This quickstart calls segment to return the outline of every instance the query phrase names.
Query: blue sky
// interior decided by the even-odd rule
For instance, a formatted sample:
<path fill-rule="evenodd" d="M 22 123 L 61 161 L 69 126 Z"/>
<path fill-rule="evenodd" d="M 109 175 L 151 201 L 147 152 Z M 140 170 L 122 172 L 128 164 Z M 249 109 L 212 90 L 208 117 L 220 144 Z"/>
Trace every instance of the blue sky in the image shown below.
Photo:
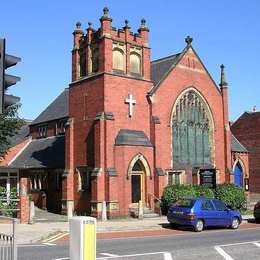
<path fill-rule="evenodd" d="M 176 53 L 182 50 L 185 46 L 184 38 L 190 34 L 193 38 L 193 45 L 202 60 L 217 83 L 219 82 L 219 64 L 225 64 L 229 88 L 229 106 L 230 120 L 234 120 L 245 111 L 251 111 L 254 105 L 260 111 L 260 45 L 259 41 L 260 25 L 259 17 L 260 11 L 260 0 L 235 0 L 217 0 L 213 1 L 199 0 L 187 0 L 183 1 L 171 0 L 152 1 L 144 0 L 119 1 L 115 0 L 100 1 L 40 0 L 14 0 L 10 1 L 2 1 L 1 6 L 6 11 L 2 10 L 0 18 L 0 37 L 7 38 L 7 52 L 22 58 L 22 62 L 7 73 L 18 75 L 23 79 L 20 83 L 10 88 L 9 93 L 16 95 L 21 97 L 22 105 L 19 116 L 29 119 L 34 119 L 71 81 L 71 62 L 72 34 L 76 21 L 81 21 L 83 28 L 87 28 L 87 22 L 92 21 L 95 28 L 99 27 L 99 20 L 104 6 L 108 6 L 113 20 L 113 27 L 124 27 L 124 20 L 128 19 L 134 33 L 138 28 L 142 17 L 146 18 L 150 31 L 150 45 L 153 59 Z"/>

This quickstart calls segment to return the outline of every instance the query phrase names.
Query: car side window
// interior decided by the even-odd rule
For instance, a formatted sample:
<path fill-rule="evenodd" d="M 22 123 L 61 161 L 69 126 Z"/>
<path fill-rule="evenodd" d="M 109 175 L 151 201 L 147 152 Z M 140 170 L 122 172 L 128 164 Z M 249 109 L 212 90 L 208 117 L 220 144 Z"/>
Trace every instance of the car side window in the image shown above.
<path fill-rule="evenodd" d="M 214 207 L 210 200 L 205 200 L 203 201 L 202 202 L 201 209 L 204 210 L 214 210 Z"/>
<path fill-rule="evenodd" d="M 221 201 L 217 200 L 213 200 L 213 202 L 215 206 L 216 210 L 221 211 L 223 211 L 227 209 L 225 204 Z"/>

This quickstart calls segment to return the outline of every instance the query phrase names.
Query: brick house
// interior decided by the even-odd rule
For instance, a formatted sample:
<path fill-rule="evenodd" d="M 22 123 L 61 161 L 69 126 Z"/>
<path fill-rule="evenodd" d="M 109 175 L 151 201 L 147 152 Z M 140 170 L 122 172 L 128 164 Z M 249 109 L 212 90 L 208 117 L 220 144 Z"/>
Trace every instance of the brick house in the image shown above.
<path fill-rule="evenodd" d="M 259 193 L 254 195 L 259 201 L 260 197 L 260 137 L 258 131 L 260 127 L 260 112 L 255 111 L 253 112 L 244 112 L 231 126 L 232 131 L 236 136 L 239 140 L 249 152 L 248 157 L 250 173 L 249 189 L 251 193 Z"/>
<path fill-rule="evenodd" d="M 149 31 L 144 18 L 137 33 L 131 33 L 128 20 L 122 29 L 112 28 L 112 19 L 107 8 L 104 8 L 100 28 L 95 30 L 90 22 L 86 35 L 78 22 L 73 33 L 74 39 L 72 54 L 72 81 L 68 88 L 30 124 L 31 139 L 8 166 L 19 169 L 20 173 L 30 179 L 30 187 L 34 193 L 34 201 L 49 210 L 61 212 L 71 215 L 75 212 L 79 214 L 89 214 L 100 217 L 102 208 L 102 202 L 106 201 L 108 217 L 126 216 L 141 200 L 146 207 L 156 210 L 153 202 L 162 196 L 163 188 L 169 184 L 191 184 L 198 185 L 205 180 L 203 176 L 207 175 L 217 183 L 232 182 L 236 181 L 233 173 L 238 166 L 240 173 L 239 185 L 244 186 L 244 178 L 248 178 L 248 153 L 244 146 L 232 135 L 229 125 L 228 110 L 228 89 L 223 64 L 221 68 L 221 80 L 218 87 L 192 46 L 192 38 L 186 37 L 183 51 L 151 62 L 148 37 Z"/>

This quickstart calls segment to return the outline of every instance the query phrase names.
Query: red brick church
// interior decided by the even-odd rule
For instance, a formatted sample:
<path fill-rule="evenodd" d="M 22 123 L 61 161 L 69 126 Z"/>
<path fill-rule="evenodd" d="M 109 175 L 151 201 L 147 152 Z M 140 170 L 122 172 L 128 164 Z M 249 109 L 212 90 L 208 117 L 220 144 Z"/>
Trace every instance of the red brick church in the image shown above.
<path fill-rule="evenodd" d="M 213 179 L 215 183 L 234 182 L 242 186 L 249 173 L 246 148 L 232 135 L 229 125 L 228 108 L 228 85 L 225 78 L 224 65 L 221 66 L 221 74 L 219 87 L 215 82 L 192 46 L 192 38 L 187 36 L 183 51 L 151 62 L 151 51 L 148 38 L 149 30 L 143 18 L 137 33 L 131 32 L 128 20 L 122 29 L 112 28 L 112 19 L 107 8 L 103 8 L 104 13 L 100 20 L 100 28 L 93 29 L 91 22 L 85 34 L 78 22 L 73 33 L 74 41 L 72 52 L 72 81 L 67 89 L 31 123 L 29 136 L 23 138 L 18 145 L 17 151 L 13 148 L 13 155 L 2 162 L 10 172 L 18 172 L 20 176 L 28 176 L 30 189 L 36 204 L 52 211 L 100 216 L 102 208 L 102 201 L 106 202 L 108 216 L 127 216 L 140 200 L 148 208 L 154 209 L 156 199 L 161 197 L 164 187 L 169 184 L 188 184 L 199 185 L 208 178 Z"/>

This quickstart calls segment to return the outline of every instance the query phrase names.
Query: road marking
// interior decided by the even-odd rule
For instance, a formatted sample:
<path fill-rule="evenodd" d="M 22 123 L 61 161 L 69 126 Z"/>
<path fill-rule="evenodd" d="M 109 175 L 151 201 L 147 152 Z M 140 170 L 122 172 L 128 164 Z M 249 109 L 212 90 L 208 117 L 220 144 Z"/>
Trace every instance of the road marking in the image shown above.
<path fill-rule="evenodd" d="M 220 246 L 216 246 L 214 247 L 217 252 L 226 260 L 234 260 L 231 256 L 226 253 Z"/>
<path fill-rule="evenodd" d="M 124 258 L 133 257 L 140 256 L 155 255 L 161 254 L 164 255 L 165 253 L 169 253 L 167 252 L 154 252 L 150 253 L 136 254 L 129 255 L 125 255 L 110 257 L 105 257 L 97 258 L 97 260 L 104 260 L 109 259 L 120 258 Z M 172 258 L 167 258 L 169 259 L 165 258 L 165 260 L 172 260 Z M 56 260 L 58 259 L 53 259 Z M 166 256 L 168 257 L 168 255 Z"/>
<path fill-rule="evenodd" d="M 99 253 L 105 256 L 114 257 L 118 257 L 119 255 L 112 254 L 108 253 Z"/>
<path fill-rule="evenodd" d="M 254 243 L 252 244 L 260 242 L 258 241 L 247 241 L 245 242 L 241 242 L 228 244 L 218 245 L 218 247 L 234 246 L 239 245 L 250 244 Z"/>
<path fill-rule="evenodd" d="M 253 244 L 259 247 L 260 247 L 260 243 L 256 242 L 253 243 Z"/>
<path fill-rule="evenodd" d="M 46 242 L 48 243 L 43 243 L 43 245 L 52 246 L 56 246 L 56 244 L 50 243 Z"/>
<path fill-rule="evenodd" d="M 50 240 L 52 240 L 61 235 L 61 233 L 59 233 L 43 240 L 42 242 L 50 242 Z"/>
<path fill-rule="evenodd" d="M 69 260 L 69 258 L 67 256 L 66 258 L 62 258 L 52 259 L 53 260 Z"/>
<path fill-rule="evenodd" d="M 173 260 L 172 257 L 171 253 L 167 252 L 165 253 L 164 254 L 164 260 Z"/>
<path fill-rule="evenodd" d="M 48 245 L 42 244 L 19 244 L 18 247 L 45 247 Z"/>
<path fill-rule="evenodd" d="M 66 233 L 58 234 L 60 235 L 53 237 L 55 238 L 52 238 L 45 242 L 53 242 L 58 240 L 69 234 L 67 231 Z"/>

